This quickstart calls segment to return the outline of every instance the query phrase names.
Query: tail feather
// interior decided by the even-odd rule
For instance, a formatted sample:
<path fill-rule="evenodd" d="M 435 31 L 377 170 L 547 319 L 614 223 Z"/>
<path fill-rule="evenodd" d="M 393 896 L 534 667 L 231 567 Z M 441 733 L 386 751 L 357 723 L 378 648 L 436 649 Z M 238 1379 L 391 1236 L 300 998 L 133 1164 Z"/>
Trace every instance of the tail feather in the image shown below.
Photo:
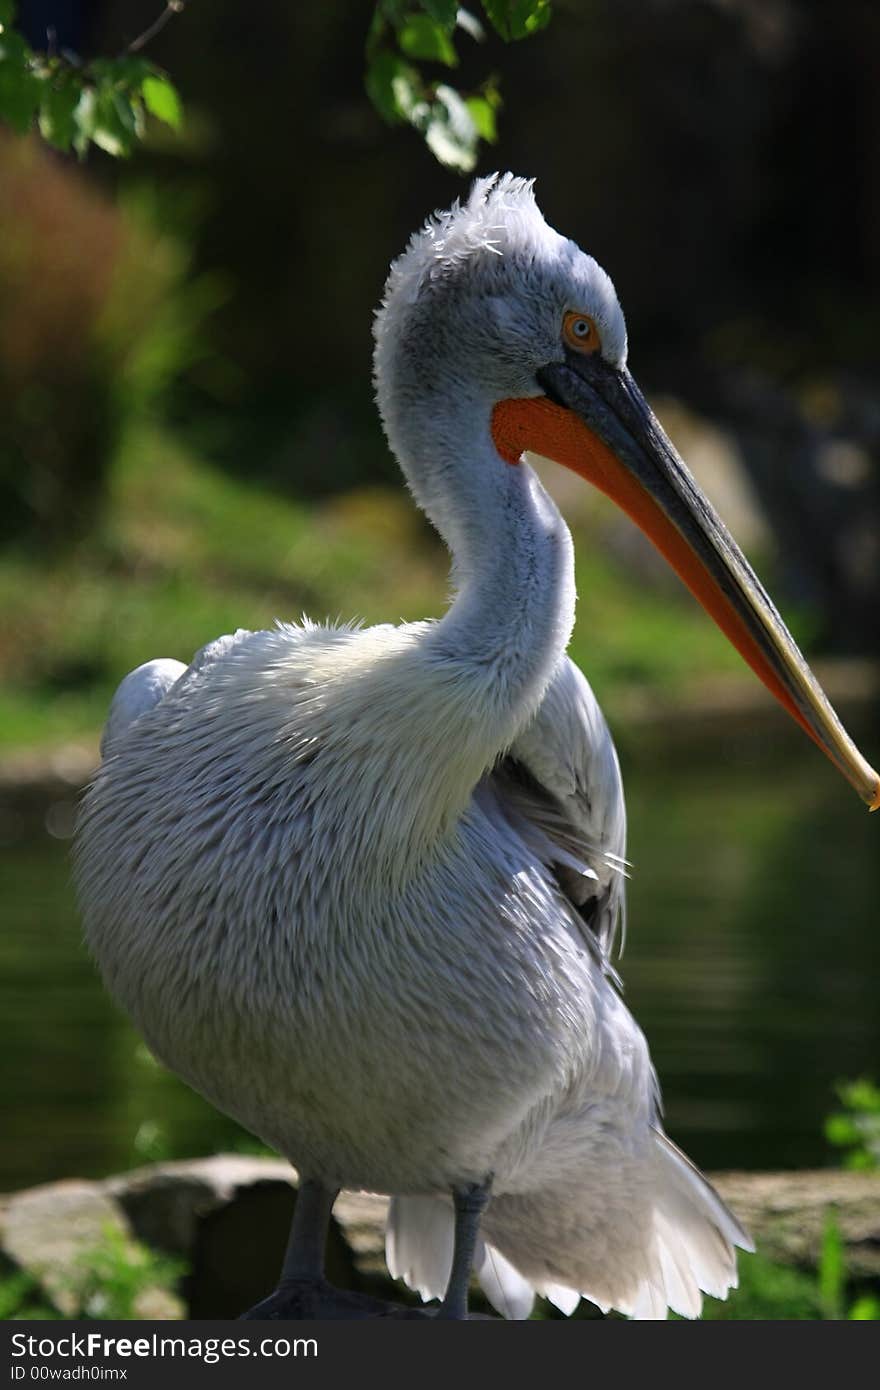
<path fill-rule="evenodd" d="M 702 1304 L 699 1282 L 685 1253 L 679 1249 L 676 1234 L 661 1213 L 657 1212 L 654 1219 L 658 1253 L 663 1281 L 669 1307 L 685 1318 L 695 1318 L 700 1315 Z"/>
<path fill-rule="evenodd" d="M 667 1316 L 669 1301 L 664 1288 L 658 1279 L 645 1278 L 640 1285 L 635 1298 L 629 1306 L 621 1309 L 635 1320 L 664 1320 Z"/>
<path fill-rule="evenodd" d="M 735 1246 L 752 1252 L 755 1245 L 707 1180 L 683 1153 L 661 1131 L 655 1131 L 658 1177 L 654 1216 L 656 1239 L 670 1306 L 687 1318 L 698 1316 L 701 1308 L 700 1290 L 716 1298 L 725 1299 L 729 1290 L 738 1286 Z"/>
<path fill-rule="evenodd" d="M 425 1301 L 443 1296 L 450 1276 L 454 1244 L 454 1217 L 452 1207 L 448 1202 L 432 1197 L 397 1197 L 390 1200 L 386 1225 L 386 1263 L 392 1277 L 401 1279 Z"/>
<path fill-rule="evenodd" d="M 528 1318 L 536 1291 L 569 1316 L 583 1296 L 607 1312 L 611 1307 L 635 1319 L 665 1319 L 668 1308 L 689 1319 L 701 1315 L 703 1293 L 722 1299 L 737 1285 L 736 1248 L 755 1249 L 749 1237 L 703 1175 L 661 1131 L 654 1130 L 649 1151 L 633 1173 L 628 1202 L 592 1186 L 580 1188 L 576 1180 L 563 1189 L 554 1187 L 520 1197 L 506 1193 L 492 1200 L 484 1218 L 485 1237 L 478 1246 L 474 1270 L 491 1304 L 506 1318 Z M 393 1198 L 389 1210 L 386 1246 L 389 1269 L 427 1299 L 443 1297 L 451 1268 L 454 1240 L 454 1212 L 448 1199 Z"/>
<path fill-rule="evenodd" d="M 708 1180 L 688 1157 L 665 1133 L 655 1128 L 653 1131 L 659 1156 L 667 1178 L 678 1190 L 693 1201 L 697 1197 L 702 1208 L 722 1239 L 749 1252 L 754 1252 L 754 1242 L 738 1221 Z"/>
<path fill-rule="evenodd" d="M 451 1272 L 454 1242 L 454 1216 L 451 1204 L 444 1199 L 427 1197 L 396 1197 L 390 1201 L 386 1226 L 386 1262 L 392 1277 L 400 1278 L 426 1301 L 443 1298 Z M 496 1248 L 480 1239 L 477 1246 L 474 1268 L 478 1281 L 490 1304 L 505 1318 L 516 1320 L 528 1319 L 534 1305 L 535 1289 Z"/>
<path fill-rule="evenodd" d="M 478 1281 L 489 1302 L 503 1317 L 514 1320 L 523 1320 L 529 1317 L 534 1304 L 535 1292 L 533 1285 L 492 1245 L 482 1242 L 482 1259 L 476 1260 L 475 1269 Z"/>
<path fill-rule="evenodd" d="M 568 1316 L 572 1314 L 581 1300 L 582 1295 L 575 1290 L 556 1283 L 547 1283 L 538 1292 L 563 1313 Z M 603 1311 L 608 1311 L 606 1307 Z"/>

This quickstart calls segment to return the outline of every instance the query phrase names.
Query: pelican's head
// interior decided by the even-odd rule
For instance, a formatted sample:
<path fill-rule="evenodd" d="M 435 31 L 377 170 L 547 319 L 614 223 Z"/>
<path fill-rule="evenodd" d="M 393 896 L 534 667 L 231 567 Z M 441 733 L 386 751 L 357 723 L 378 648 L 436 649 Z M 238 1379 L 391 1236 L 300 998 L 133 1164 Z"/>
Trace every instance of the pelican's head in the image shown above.
<path fill-rule="evenodd" d="M 399 410 L 399 394 L 408 384 L 420 397 L 437 392 L 494 401 L 543 394 L 537 374 L 546 364 L 564 362 L 565 341 L 559 330 L 567 314 L 587 314 L 596 331 L 595 343 L 609 363 L 622 370 L 626 361 L 626 328 L 613 284 L 595 260 L 547 225 L 535 201 L 532 182 L 508 175 L 477 180 L 467 201 L 431 218 L 392 265 L 376 324 L 376 385 L 383 417 L 394 396 L 392 410 Z"/>
<path fill-rule="evenodd" d="M 376 323 L 375 379 L 379 406 L 391 442 L 402 456 L 427 447 L 443 457 L 443 432 L 483 432 L 490 441 L 491 468 L 518 467 L 525 451 L 536 453 L 565 465 L 607 493 L 642 528 L 769 689 L 874 810 L 880 808 L 880 780 L 849 738 L 757 577 L 670 443 L 628 370 L 625 322 L 612 282 L 594 260 L 547 225 L 535 202 L 531 182 L 507 175 L 477 180 L 467 201 L 431 218 L 392 267 Z M 442 494 L 456 485 L 440 463 L 433 474 Z M 424 439 L 425 428 L 434 429 L 435 439 Z"/>

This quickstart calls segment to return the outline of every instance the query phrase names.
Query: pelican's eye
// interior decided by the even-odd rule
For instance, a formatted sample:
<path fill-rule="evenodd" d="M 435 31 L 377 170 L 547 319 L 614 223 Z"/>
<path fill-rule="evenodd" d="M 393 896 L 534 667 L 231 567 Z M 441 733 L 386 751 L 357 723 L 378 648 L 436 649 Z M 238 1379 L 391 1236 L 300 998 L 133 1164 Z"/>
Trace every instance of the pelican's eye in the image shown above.
<path fill-rule="evenodd" d="M 565 314 L 563 322 L 563 338 L 568 346 L 581 353 L 589 354 L 598 351 L 601 345 L 595 322 L 590 316 L 576 311 L 570 311 Z"/>

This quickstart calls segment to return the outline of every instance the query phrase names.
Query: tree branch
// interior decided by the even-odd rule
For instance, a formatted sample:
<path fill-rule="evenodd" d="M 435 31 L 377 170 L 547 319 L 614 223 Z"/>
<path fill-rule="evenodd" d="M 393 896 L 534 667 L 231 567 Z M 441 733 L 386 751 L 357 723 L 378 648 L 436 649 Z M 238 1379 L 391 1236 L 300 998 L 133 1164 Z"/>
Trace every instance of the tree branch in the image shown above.
<path fill-rule="evenodd" d="M 134 53 L 138 52 L 150 42 L 166 25 L 173 16 L 183 12 L 187 0 L 169 0 L 165 8 L 155 21 L 151 25 L 129 44 L 125 52 Z"/>

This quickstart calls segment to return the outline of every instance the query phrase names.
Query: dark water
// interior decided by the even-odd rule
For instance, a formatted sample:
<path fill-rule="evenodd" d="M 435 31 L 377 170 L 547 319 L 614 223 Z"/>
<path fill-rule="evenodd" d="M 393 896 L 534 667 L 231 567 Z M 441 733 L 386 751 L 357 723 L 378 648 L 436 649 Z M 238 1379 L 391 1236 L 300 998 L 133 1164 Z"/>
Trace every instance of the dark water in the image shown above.
<path fill-rule="evenodd" d="M 630 811 L 630 855 L 636 867 L 630 894 L 630 934 L 623 965 L 627 1000 L 647 1033 L 665 1093 L 667 1128 L 698 1162 L 709 1168 L 803 1166 L 829 1161 L 821 1121 L 835 1103 L 834 1081 L 863 1074 L 880 1075 L 880 922 L 878 918 L 880 815 L 871 818 L 815 750 L 795 733 L 732 741 L 720 730 L 695 748 L 667 742 L 622 748 Z M 68 875 L 69 842 L 51 836 L 38 821 L 28 832 L 13 818 L 0 858 L 0 1087 L 3 1113 L 0 1191 L 65 1176 L 105 1174 L 153 1156 L 186 1156 L 247 1144 L 242 1132 L 146 1057 L 133 1031 L 106 997 L 80 944 Z M 66 817 L 57 807 L 48 818 L 56 833 Z"/>

